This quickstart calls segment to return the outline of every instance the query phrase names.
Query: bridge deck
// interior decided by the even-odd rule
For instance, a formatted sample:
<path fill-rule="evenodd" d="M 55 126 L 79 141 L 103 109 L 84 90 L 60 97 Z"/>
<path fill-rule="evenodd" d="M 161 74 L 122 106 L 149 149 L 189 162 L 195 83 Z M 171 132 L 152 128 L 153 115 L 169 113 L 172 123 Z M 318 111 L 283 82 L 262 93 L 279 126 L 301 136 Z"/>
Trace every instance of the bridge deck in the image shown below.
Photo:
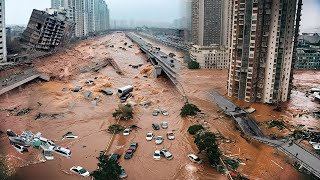
<path fill-rule="evenodd" d="M 165 73 L 166 73 L 171 80 L 172 82 L 176 83 L 176 72 L 179 68 L 180 70 L 180 65 L 175 59 L 170 57 L 166 54 L 164 52 L 155 50 L 155 48 L 151 45 L 142 40 L 142 38 L 141 38 L 136 35 L 132 33 L 127 33 L 127 36 L 133 41 L 138 44 L 140 48 L 150 59 L 154 59 L 156 61 L 156 65 L 160 65 L 160 66 Z M 155 65 L 154 63 L 151 64 Z M 173 64 L 173 68 L 172 66 Z"/>
<path fill-rule="evenodd" d="M 210 94 L 214 99 L 214 100 L 218 105 L 221 108 L 226 112 L 224 113 L 231 115 L 234 119 L 239 125 L 243 132 L 249 135 L 256 140 L 275 147 L 286 154 L 291 158 L 298 162 L 306 169 L 319 178 L 320 178 L 320 157 L 310 152 L 303 147 L 298 144 L 294 143 L 290 144 L 287 140 L 272 140 L 264 137 L 262 133 L 254 121 L 250 120 L 248 117 L 241 115 L 246 112 L 241 110 L 235 111 L 237 106 L 216 92 Z"/>
<path fill-rule="evenodd" d="M 37 78 L 44 79 L 42 80 L 49 81 L 50 79 L 50 77 L 44 74 L 42 74 L 35 72 L 30 72 L 25 74 L 19 75 L 15 75 L 12 77 L 6 78 L 11 80 L 4 83 L 2 79 L 1 81 L 0 86 L 0 95 L 1 95 L 24 84 L 29 82 Z"/>

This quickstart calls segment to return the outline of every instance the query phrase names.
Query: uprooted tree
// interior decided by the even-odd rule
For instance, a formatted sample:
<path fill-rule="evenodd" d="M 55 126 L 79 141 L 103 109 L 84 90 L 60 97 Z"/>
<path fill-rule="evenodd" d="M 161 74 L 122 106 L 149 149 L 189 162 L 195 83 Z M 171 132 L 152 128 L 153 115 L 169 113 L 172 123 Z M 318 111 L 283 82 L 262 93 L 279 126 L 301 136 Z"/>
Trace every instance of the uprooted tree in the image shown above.
<path fill-rule="evenodd" d="M 126 105 L 120 104 L 113 114 L 112 114 L 114 118 L 122 120 L 129 120 L 133 118 L 133 107 L 132 109 L 131 105 L 127 104 Z"/>
<path fill-rule="evenodd" d="M 218 165 L 220 156 L 221 155 L 216 142 L 216 138 L 214 133 L 210 132 L 202 131 L 204 132 L 198 133 L 195 135 L 195 139 L 194 141 L 198 148 L 200 153 L 204 150 L 207 154 L 208 159 L 210 164 L 214 166 Z"/>
<path fill-rule="evenodd" d="M 182 108 L 180 114 L 181 117 L 192 116 L 194 116 L 198 113 L 196 112 L 201 112 L 201 111 L 196 105 L 189 103 L 185 103 L 185 104 Z"/>
<path fill-rule="evenodd" d="M 189 134 L 194 135 L 199 131 L 204 129 L 204 127 L 203 126 L 199 124 L 195 124 L 195 125 L 190 126 L 187 131 L 188 131 Z"/>
<path fill-rule="evenodd" d="M 101 152 L 99 157 L 96 158 L 100 161 L 98 163 L 98 167 L 95 171 L 91 172 L 91 176 L 94 177 L 95 180 L 118 180 L 121 173 L 121 166 L 115 161 L 111 159 L 109 159 L 109 156 L 102 153 Z"/>
<path fill-rule="evenodd" d="M 124 130 L 125 128 L 122 126 L 118 124 L 113 124 L 108 127 L 108 132 L 117 134 L 118 133 Z"/>

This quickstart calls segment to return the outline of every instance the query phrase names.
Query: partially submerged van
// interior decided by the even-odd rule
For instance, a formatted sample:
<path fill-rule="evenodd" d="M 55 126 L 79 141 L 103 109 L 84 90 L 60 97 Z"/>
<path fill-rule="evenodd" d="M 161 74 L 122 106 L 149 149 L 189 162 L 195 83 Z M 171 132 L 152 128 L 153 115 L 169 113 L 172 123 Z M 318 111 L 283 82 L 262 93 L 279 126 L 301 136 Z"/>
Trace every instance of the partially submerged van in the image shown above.
<path fill-rule="evenodd" d="M 118 89 L 117 94 L 120 98 L 121 97 L 133 91 L 133 86 L 129 85 L 127 86 L 125 86 Z"/>
<path fill-rule="evenodd" d="M 41 145 L 40 148 L 43 155 L 46 160 L 53 160 L 54 158 L 52 154 L 52 150 L 50 150 L 47 146 L 43 145 Z"/>

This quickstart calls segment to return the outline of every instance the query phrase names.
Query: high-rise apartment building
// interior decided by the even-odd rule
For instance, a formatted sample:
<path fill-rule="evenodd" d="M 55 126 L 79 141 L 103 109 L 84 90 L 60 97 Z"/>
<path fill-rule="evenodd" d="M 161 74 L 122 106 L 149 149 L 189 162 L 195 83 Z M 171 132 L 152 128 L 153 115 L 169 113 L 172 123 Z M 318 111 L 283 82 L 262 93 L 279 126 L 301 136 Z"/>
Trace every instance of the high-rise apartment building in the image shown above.
<path fill-rule="evenodd" d="M 191 25 L 192 23 L 191 32 L 191 41 L 198 45 L 204 46 L 208 46 L 212 44 L 219 45 L 227 45 L 227 35 L 223 31 L 227 30 L 228 8 L 229 0 L 224 1 L 220 0 L 192 0 L 191 11 Z"/>
<path fill-rule="evenodd" d="M 7 61 L 7 57 L 6 40 L 6 35 L 5 18 L 5 0 L 0 0 L 0 64 L 1 62 L 5 62 Z"/>
<path fill-rule="evenodd" d="M 234 0 L 233 9 L 232 35 L 231 38 L 231 54 L 228 84 L 228 95 L 250 102 L 276 103 L 287 100 L 290 95 L 291 88 L 290 84 L 292 79 L 292 68 L 294 49 L 294 40 L 298 32 L 299 25 L 301 4 L 297 7 L 297 0 Z"/>
<path fill-rule="evenodd" d="M 93 34 L 109 29 L 109 10 L 104 0 L 51 0 L 52 8 L 57 8 L 57 9 L 62 7 L 69 10 L 70 18 L 72 20 L 76 23 L 75 30 L 75 36 L 80 38 L 88 36 L 90 33 Z"/>

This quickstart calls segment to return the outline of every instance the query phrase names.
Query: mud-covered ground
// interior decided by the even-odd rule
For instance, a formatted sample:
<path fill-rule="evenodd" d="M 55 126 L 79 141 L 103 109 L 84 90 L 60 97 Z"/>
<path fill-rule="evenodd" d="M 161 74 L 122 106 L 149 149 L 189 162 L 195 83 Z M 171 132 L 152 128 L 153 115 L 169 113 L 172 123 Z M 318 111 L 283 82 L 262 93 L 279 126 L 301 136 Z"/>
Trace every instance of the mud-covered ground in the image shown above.
<path fill-rule="evenodd" d="M 196 153 L 197 149 L 193 142 L 193 138 L 187 134 L 187 128 L 192 124 L 198 122 L 206 125 L 211 131 L 219 133 L 232 141 L 228 143 L 221 143 L 220 148 L 225 154 L 238 156 L 244 164 L 239 166 L 238 171 L 251 179 L 301 179 L 301 175 L 287 162 L 285 156 L 270 147 L 259 143 L 246 141 L 235 128 L 231 120 L 223 115 L 210 98 L 209 92 L 215 90 L 225 95 L 225 90 L 227 74 L 227 70 L 188 70 L 184 63 L 178 74 L 178 79 L 186 94 L 189 101 L 197 105 L 204 114 L 197 118 L 181 119 L 179 114 L 185 100 L 170 81 L 164 77 L 153 79 L 152 66 L 148 65 L 146 57 L 141 53 L 136 45 L 132 48 L 120 49 L 124 42 L 133 43 L 121 33 L 111 35 L 83 41 L 70 50 L 36 61 L 34 66 L 39 70 L 52 75 L 56 80 L 48 82 L 35 82 L 24 85 L 22 89 L 10 92 L 8 96 L 0 98 L 0 109 L 20 106 L 19 108 L 28 107 L 32 108 L 31 113 L 21 116 L 14 116 L 5 111 L 0 111 L 0 130 L 4 131 L 9 128 L 18 133 L 27 129 L 35 133 L 39 131 L 47 138 L 54 140 L 58 145 L 70 148 L 72 152 L 72 159 L 67 159 L 55 154 L 55 160 L 40 163 L 43 159 L 39 151 L 35 149 L 29 148 L 31 152 L 22 154 L 17 153 L 9 144 L 7 137 L 2 136 L 0 140 L 3 155 L 7 157 L 10 166 L 24 168 L 16 168 L 16 179 L 84 179 L 69 172 L 70 167 L 80 165 L 92 172 L 97 166 L 97 157 L 100 151 L 106 148 L 111 136 L 106 130 L 110 124 L 117 123 L 111 114 L 120 102 L 116 95 L 106 96 L 98 91 L 103 88 L 107 88 L 115 92 L 117 88 L 127 85 L 134 85 L 134 98 L 128 100 L 137 103 L 144 101 L 152 101 L 152 106 L 145 108 L 138 105 L 134 107 L 134 120 L 119 123 L 124 126 L 135 125 L 139 126 L 127 138 L 120 134 L 116 135 L 107 152 L 111 153 L 116 152 L 122 154 L 120 165 L 124 167 L 130 179 L 227 179 L 218 173 L 205 162 L 199 166 L 190 162 L 186 156 L 190 153 Z M 174 131 L 176 139 L 172 141 L 165 139 L 163 145 L 155 145 L 154 141 L 148 142 L 145 139 L 146 132 L 152 130 L 151 123 L 159 123 L 166 120 L 169 124 L 169 129 Z M 110 65 L 98 72 L 80 73 L 80 69 L 90 64 L 101 61 L 104 57 L 113 57 L 125 75 L 118 75 Z M 164 159 L 155 162 L 152 158 L 154 150 L 165 147 L 173 154 L 174 158 L 171 162 Z M 139 147 L 131 160 L 123 160 L 124 152 L 131 142 L 139 142 Z M 101 96 L 101 101 L 96 105 L 82 96 L 85 91 L 91 91 L 95 96 Z M 175 52 L 177 60 L 183 62 L 183 55 L 173 49 L 151 42 L 159 47 L 166 53 Z M 169 116 L 152 116 L 152 110 L 157 108 L 168 109 Z M 35 116 L 40 112 L 50 114 L 54 113 L 61 114 L 56 118 L 43 118 L 35 120 Z M 62 135 L 69 131 L 77 134 L 80 138 L 73 140 L 62 140 Z M 84 86 L 84 80 L 97 78 L 94 86 Z M 83 85 L 84 89 L 77 93 L 68 90 L 77 85 Z M 134 69 L 128 64 L 138 64 L 143 63 L 144 65 L 138 69 Z M 157 135 L 165 136 L 166 130 L 153 131 Z M 106 45 L 114 45 L 114 48 L 106 47 Z"/>

